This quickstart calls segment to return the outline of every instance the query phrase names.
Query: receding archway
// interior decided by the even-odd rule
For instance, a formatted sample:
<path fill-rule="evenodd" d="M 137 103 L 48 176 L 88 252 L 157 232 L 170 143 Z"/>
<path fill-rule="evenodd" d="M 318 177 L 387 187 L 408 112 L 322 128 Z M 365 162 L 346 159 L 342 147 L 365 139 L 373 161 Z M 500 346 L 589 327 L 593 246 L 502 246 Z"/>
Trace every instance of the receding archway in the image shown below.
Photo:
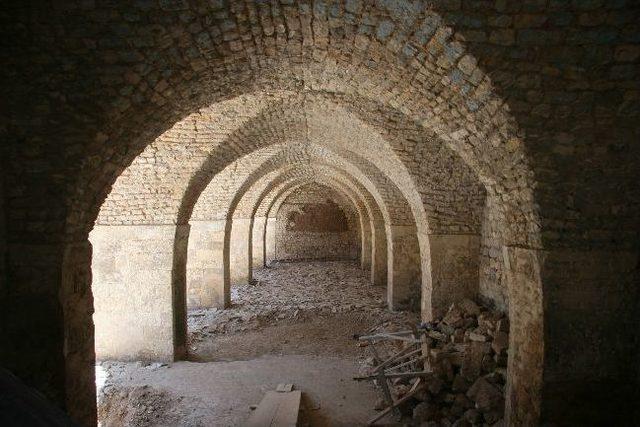
<path fill-rule="evenodd" d="M 417 98 L 410 98 L 400 108 L 405 111 L 409 112 L 413 109 L 414 114 L 413 115 L 417 121 L 423 122 L 427 127 L 434 128 L 443 127 L 438 129 L 439 133 L 444 139 L 448 138 L 448 143 L 458 148 L 458 151 L 464 154 L 463 158 L 474 166 L 481 170 L 481 175 L 484 182 L 492 186 L 499 186 L 502 184 L 495 184 L 501 180 L 492 181 L 494 177 L 491 173 L 487 173 L 486 166 L 487 166 L 477 159 L 484 159 L 485 154 L 478 149 L 472 148 L 470 143 L 466 139 L 469 135 L 467 130 L 467 134 L 457 132 L 462 129 L 450 129 L 449 126 L 454 126 L 438 115 L 430 115 L 431 110 L 426 108 L 423 110 L 427 113 L 417 113 L 418 110 L 422 105 Z M 357 91 L 358 86 L 372 90 L 377 90 L 378 87 L 385 91 L 392 85 L 397 85 L 401 88 L 402 75 L 398 76 L 399 78 L 390 84 L 384 84 L 385 80 L 390 81 L 387 74 L 380 71 L 363 70 L 358 70 L 367 78 L 362 78 L 357 74 L 355 79 L 351 79 L 350 82 Z M 431 36 L 438 33 L 441 38 L 443 32 L 445 34 L 449 33 L 446 29 L 442 29 L 439 34 L 441 22 L 439 17 L 431 12 L 420 16 L 420 19 L 424 19 L 427 23 L 436 23 L 429 26 L 425 26 L 428 30 L 425 29 L 422 33 L 416 33 L 415 37 L 417 45 L 423 45 L 427 43 L 431 40 Z M 369 49 L 368 53 L 373 54 L 379 53 L 381 60 L 394 64 L 397 58 L 397 62 L 403 63 L 402 59 L 398 58 L 394 55 L 392 50 L 387 49 L 380 41 L 371 40 L 369 43 L 375 45 L 378 51 L 371 48 Z M 153 115 L 151 110 L 149 114 L 156 117 L 156 123 L 169 123 L 173 121 L 168 118 L 173 116 L 175 118 L 175 113 L 168 110 L 156 107 L 152 107 L 162 112 L 157 115 Z M 458 93 L 447 88 L 445 83 L 441 86 L 437 86 L 437 93 L 445 99 L 450 100 L 458 100 Z M 310 67 L 311 74 L 310 85 L 312 86 L 319 82 L 321 79 L 314 78 L 313 72 L 318 73 L 316 76 L 325 76 L 328 71 L 321 71 L 314 66 Z M 329 63 L 331 62 L 327 60 L 327 64 L 322 65 L 330 65 L 323 70 L 328 70 L 338 76 L 345 74 L 341 72 L 340 68 L 342 64 L 338 65 Z M 429 94 L 429 91 L 410 91 L 408 84 L 404 87 L 408 90 L 398 90 L 397 93 L 409 94 L 413 92 L 417 94 L 417 97 L 421 96 L 425 93 Z M 519 215 L 520 209 L 522 207 L 515 207 L 516 203 L 504 210 L 509 211 L 510 208 L 514 207 L 515 217 L 521 218 L 531 213 L 528 211 L 523 215 Z M 396 30 L 401 38 L 404 38 L 405 36 L 400 29 L 405 27 L 400 18 L 396 16 L 398 20 L 398 25 L 395 26 Z M 391 96 L 383 94 L 380 98 L 391 104 L 399 104 L 398 100 L 393 100 Z M 383 39 L 387 39 L 393 32 L 393 30 L 390 32 L 382 31 L 378 36 Z M 525 169 L 525 173 L 518 175 L 524 178 L 525 182 L 529 182 L 530 177 L 526 173 L 526 167 Z M 334 79 L 331 83 L 342 90 L 341 85 L 343 83 Z M 107 182 L 111 179 L 107 177 L 104 181 L 101 177 L 95 181 L 99 187 L 101 182 Z M 123 126 L 122 135 L 131 130 L 131 126 Z M 455 62 L 458 58 L 457 54 L 463 55 L 458 50 L 454 50 L 456 58 L 449 62 Z M 466 108 L 462 111 L 470 109 L 476 110 L 479 106 L 477 105 Z M 107 135 L 107 138 L 112 138 L 112 132 L 105 132 L 102 134 Z M 74 220 L 69 223 L 70 229 L 76 225 L 76 221 Z M 194 86 L 197 83 L 202 83 L 202 81 L 197 78 L 193 82 Z M 473 137 L 475 142 L 478 138 L 477 134 L 482 134 L 482 132 L 477 132 Z M 271 78 L 276 77 L 272 74 L 266 72 L 265 75 Z M 394 28 L 394 25 L 386 25 L 381 28 Z M 492 128 L 494 122 L 490 123 L 492 124 L 486 123 L 487 127 Z M 419 41 L 422 36 L 426 39 L 421 44 Z M 464 97 L 460 103 L 461 106 L 465 106 Z M 428 100 L 433 99 L 433 96 L 428 96 L 424 98 Z M 80 245 L 85 240 L 81 237 L 79 240 Z M 501 194 L 505 193 L 501 190 L 496 192 L 497 194 Z M 380 64 L 377 64 L 376 68 L 385 68 L 384 66 L 380 67 Z M 74 263 L 68 260 L 67 265 L 71 265 Z M 219 91 L 211 91 L 211 93 L 219 94 Z M 514 144 L 517 149 L 518 145 L 517 139 Z M 527 217 L 526 221 L 532 220 L 535 225 L 535 221 Z M 471 89 L 466 89 L 464 93 L 468 93 Z M 363 40 L 365 46 L 366 48 L 367 40 Z M 369 77 L 374 77 L 377 76 L 378 78 L 369 79 Z M 531 187 L 525 184 L 525 188 L 531 188 Z M 447 38 L 440 40 L 444 43 Z M 509 186 L 507 185 L 501 188 L 509 188 Z M 485 91 L 484 96 L 489 96 Z M 480 74 L 480 80 L 482 80 L 482 74 Z M 477 123 L 486 124 L 481 121 Z M 321 39 L 318 42 L 322 45 Z M 131 138 L 132 141 L 138 138 Z M 229 85 L 230 89 L 234 85 Z M 194 100 L 194 104 L 199 103 Z M 140 139 L 137 143 L 142 143 Z M 389 53 L 390 58 L 386 57 Z M 135 150 L 133 150 L 133 154 L 135 155 Z M 81 205 L 85 203 L 80 201 Z M 85 226 L 89 226 L 89 224 L 84 224 Z M 220 99 L 224 98 L 223 94 Z M 108 176 L 109 172 L 104 175 Z M 321 18 L 320 22 L 324 22 Z M 425 36 L 425 34 L 429 34 L 429 36 Z M 449 105 L 453 105 L 452 101 Z M 379 55 L 372 55 L 377 57 Z M 450 92 L 450 96 L 445 96 L 449 94 Z M 83 222 L 79 221 L 78 224 Z M 376 83 L 380 83 L 378 86 Z M 171 95 L 170 93 L 166 95 Z"/>

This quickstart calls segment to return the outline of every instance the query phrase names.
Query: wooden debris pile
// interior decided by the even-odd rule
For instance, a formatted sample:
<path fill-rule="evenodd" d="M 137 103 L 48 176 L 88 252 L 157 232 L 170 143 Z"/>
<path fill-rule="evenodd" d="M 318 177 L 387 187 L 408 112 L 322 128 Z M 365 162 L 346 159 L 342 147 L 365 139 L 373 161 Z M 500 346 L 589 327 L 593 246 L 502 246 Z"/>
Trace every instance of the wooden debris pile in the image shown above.
<path fill-rule="evenodd" d="M 374 424 L 392 412 L 397 418 L 414 425 L 449 426 L 502 425 L 509 336 L 509 322 L 503 313 L 490 310 L 467 299 L 451 306 L 444 317 L 434 322 L 423 323 L 413 330 L 383 333 L 358 337 L 361 344 L 366 343 L 371 352 L 373 365 L 366 373 L 355 380 L 373 380 L 381 390 L 383 398 L 375 408 L 381 412 L 368 423 Z"/>

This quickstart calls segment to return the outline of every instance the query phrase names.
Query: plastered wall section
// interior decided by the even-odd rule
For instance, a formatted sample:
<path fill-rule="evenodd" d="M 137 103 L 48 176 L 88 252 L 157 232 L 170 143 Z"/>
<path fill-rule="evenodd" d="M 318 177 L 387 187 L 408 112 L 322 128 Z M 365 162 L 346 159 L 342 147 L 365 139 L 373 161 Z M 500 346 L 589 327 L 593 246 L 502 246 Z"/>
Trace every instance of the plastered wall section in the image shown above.
<path fill-rule="evenodd" d="M 371 283 L 378 286 L 385 286 L 387 283 L 387 269 L 388 265 L 387 260 L 387 242 L 385 225 L 383 221 L 371 220 L 372 238 L 372 266 L 370 276 Z"/>
<path fill-rule="evenodd" d="M 171 361 L 178 357 L 174 335 L 178 333 L 174 322 L 175 298 L 173 278 L 174 248 L 181 249 L 176 237 L 185 242 L 184 226 L 179 229 L 172 225 L 155 225 L 151 226 L 96 226 L 89 236 L 94 249 L 92 262 L 93 282 L 95 337 L 96 356 L 98 360 L 148 360 Z"/>
<path fill-rule="evenodd" d="M 252 233 L 250 232 L 251 222 L 251 218 L 233 218 L 230 233 L 229 253 L 230 285 L 247 284 L 252 278 L 252 266 L 250 260 L 250 243 L 252 239 Z"/>
<path fill-rule="evenodd" d="M 372 234 L 370 221 L 365 217 L 360 223 L 361 254 L 360 258 L 361 268 L 366 271 L 370 271 L 372 267 Z"/>
<path fill-rule="evenodd" d="M 225 220 L 215 221 L 190 221 L 191 228 L 188 245 L 187 266 L 187 304 L 189 308 L 223 308 L 229 305 L 224 289 L 225 285 L 224 277 L 223 256 Z"/>
<path fill-rule="evenodd" d="M 266 217 L 255 217 L 254 219 L 252 231 L 252 265 L 253 269 L 263 268 L 265 264 L 265 246 L 264 242 L 266 222 Z"/>
<path fill-rule="evenodd" d="M 277 219 L 274 217 L 268 217 L 266 221 L 265 230 L 265 265 L 267 266 L 276 259 L 276 231 Z"/>

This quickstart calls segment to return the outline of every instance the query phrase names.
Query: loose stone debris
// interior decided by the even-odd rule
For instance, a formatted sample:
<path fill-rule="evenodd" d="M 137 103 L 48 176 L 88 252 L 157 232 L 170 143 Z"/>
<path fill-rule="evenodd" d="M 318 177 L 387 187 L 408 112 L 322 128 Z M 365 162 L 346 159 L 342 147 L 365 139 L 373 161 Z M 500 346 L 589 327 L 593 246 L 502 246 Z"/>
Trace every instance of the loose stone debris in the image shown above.
<path fill-rule="evenodd" d="M 381 390 L 383 396 L 374 409 L 382 411 L 368 423 L 374 424 L 392 412 L 402 421 L 411 425 L 450 426 L 462 427 L 480 425 L 503 426 L 504 400 L 507 369 L 509 322 L 504 314 L 479 305 L 467 299 L 451 306 L 444 317 L 435 321 L 421 324 L 412 330 L 401 331 L 379 330 L 372 334 L 358 337 L 360 345 L 364 344 L 371 349 L 372 356 L 366 360 L 362 375 L 355 380 L 373 380 Z"/>
<path fill-rule="evenodd" d="M 356 263 L 345 261 L 318 261 L 298 263 L 274 262 L 270 268 L 261 269 L 254 271 L 254 281 L 250 284 L 232 286 L 232 307 L 224 310 L 208 309 L 190 310 L 188 318 L 188 325 L 190 333 L 190 342 L 192 346 L 212 336 L 231 334 L 259 329 L 289 321 L 299 322 L 320 316 L 363 311 L 380 316 L 381 322 L 395 319 L 399 321 L 407 316 L 403 313 L 389 313 L 386 308 L 385 288 L 372 286 Z"/>
<path fill-rule="evenodd" d="M 225 310 L 194 310 L 189 313 L 190 345 L 190 360 L 196 361 L 191 368 L 203 372 L 201 381 L 208 381 L 213 365 L 229 363 L 254 364 L 261 367 L 261 372 L 251 376 L 269 378 L 272 372 L 262 357 L 285 359 L 299 370 L 306 369 L 306 364 L 295 361 L 307 357 L 314 357 L 313 366 L 323 366 L 339 360 L 347 361 L 312 383 L 298 376 L 299 383 L 306 381 L 305 393 L 316 396 L 312 402 L 304 402 L 300 409 L 301 419 L 312 425 L 325 419 L 333 421 L 359 420 L 346 425 L 362 425 L 373 413 L 376 392 L 369 387 L 341 388 L 332 382 L 351 383 L 350 378 L 358 372 L 352 367 L 373 363 L 367 344 L 362 341 L 353 346 L 353 334 L 364 331 L 370 334 L 404 330 L 419 322 L 419 313 L 389 312 L 385 300 L 386 288 L 372 285 L 358 263 L 346 261 L 274 263 L 271 267 L 254 271 L 255 283 L 233 287 L 232 307 Z M 175 373 L 177 364 L 104 362 L 99 365 L 104 377 L 104 387 L 99 387 L 100 420 L 103 426 L 169 425 L 193 427 L 199 425 L 238 425 L 249 417 L 250 406 L 258 400 L 245 401 L 243 407 L 233 409 L 216 407 L 209 401 L 199 401 L 184 391 L 183 376 Z M 161 377 L 168 381 L 154 380 L 152 387 L 139 395 L 135 403 L 130 402 L 131 388 Z M 153 420 L 145 408 L 157 407 L 160 418 Z M 254 384 L 250 386 L 237 385 L 234 400 L 242 387 L 257 388 Z M 335 397 L 329 390 L 343 390 Z M 166 400 L 160 399 L 156 392 L 163 392 Z M 280 345 L 285 337 L 290 344 Z M 279 376 L 288 371 L 277 371 Z"/>
<path fill-rule="evenodd" d="M 147 385 L 125 387 L 109 387 L 102 391 L 98 397 L 98 416 L 101 426 L 107 427 L 114 426 L 155 426 L 160 424 L 175 423 L 182 417 L 176 410 L 183 404 L 180 397 L 173 396 L 163 390 L 156 389 Z"/>

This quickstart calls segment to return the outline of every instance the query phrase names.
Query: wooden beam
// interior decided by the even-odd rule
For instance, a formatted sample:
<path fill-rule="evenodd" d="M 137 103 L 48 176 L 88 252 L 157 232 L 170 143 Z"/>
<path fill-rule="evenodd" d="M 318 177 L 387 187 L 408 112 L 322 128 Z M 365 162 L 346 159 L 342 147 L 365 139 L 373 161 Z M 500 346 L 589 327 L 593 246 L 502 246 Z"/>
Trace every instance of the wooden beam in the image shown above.
<path fill-rule="evenodd" d="M 391 364 L 397 361 L 402 360 L 408 357 L 410 357 L 422 351 L 420 350 L 422 349 L 411 350 L 411 346 L 407 348 L 398 353 L 379 365 L 374 368 L 374 372 L 377 372 L 385 368 Z M 407 352 L 409 350 L 412 351 Z"/>
<path fill-rule="evenodd" d="M 393 403 L 393 404 L 372 418 L 368 421 L 367 425 L 372 425 L 379 420 L 388 414 L 392 411 L 397 409 L 398 406 L 413 396 L 419 389 L 420 384 L 422 384 L 422 379 L 419 377 L 407 394 Z"/>
<path fill-rule="evenodd" d="M 267 391 L 264 397 L 245 425 L 247 427 L 296 427 L 297 423 L 302 391 L 296 390 L 288 392 Z"/>
<path fill-rule="evenodd" d="M 407 378 L 422 377 L 426 377 L 434 375 L 433 372 L 423 371 L 417 372 L 406 372 L 386 374 L 385 373 L 384 377 L 389 378 Z M 379 375 L 370 375 L 366 376 L 353 377 L 353 380 L 359 381 L 366 380 L 377 380 Z"/>

